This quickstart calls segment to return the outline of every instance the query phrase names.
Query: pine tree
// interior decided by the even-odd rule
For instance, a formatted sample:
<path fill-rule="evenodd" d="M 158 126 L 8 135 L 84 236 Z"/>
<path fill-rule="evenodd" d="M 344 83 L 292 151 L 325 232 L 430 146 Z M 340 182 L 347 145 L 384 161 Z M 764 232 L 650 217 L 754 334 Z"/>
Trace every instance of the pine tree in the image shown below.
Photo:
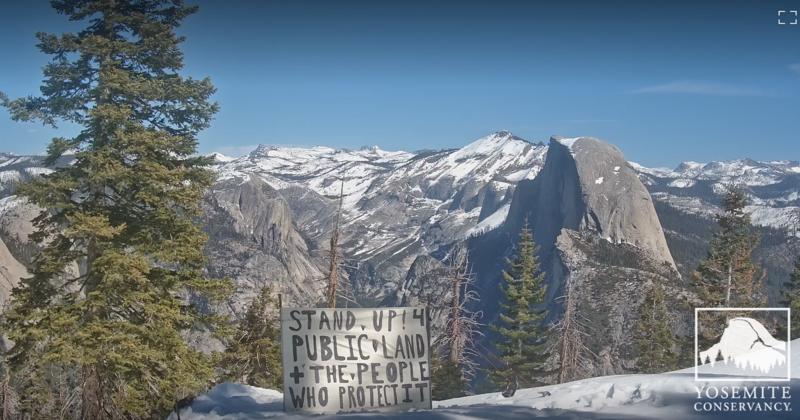
<path fill-rule="evenodd" d="M 752 230 L 750 216 L 744 211 L 747 201 L 744 191 L 738 187 L 729 186 L 724 199 L 724 212 L 716 218 L 719 228 L 711 239 L 707 256 L 699 265 L 693 276 L 704 306 L 710 307 L 755 306 L 763 300 L 758 292 L 757 270 L 752 260 L 752 253 L 758 243 L 758 237 Z"/>
<path fill-rule="evenodd" d="M 499 351 L 501 366 L 493 370 L 492 377 L 496 384 L 503 384 L 511 377 L 516 377 L 521 387 L 527 387 L 543 382 L 536 377 L 544 373 L 544 363 L 548 356 L 547 349 L 548 332 L 543 324 L 547 311 L 543 308 L 546 287 L 544 274 L 540 269 L 537 256 L 538 248 L 526 223 L 520 233 L 517 245 L 517 256 L 508 262 L 510 270 L 502 272 L 504 282 L 503 293 L 505 299 L 501 306 L 500 321 L 499 326 L 495 328 L 500 337 L 496 346 Z"/>
<path fill-rule="evenodd" d="M 214 332 L 221 319 L 201 312 L 186 301 L 221 298 L 229 291 L 229 283 L 203 278 L 205 237 L 197 224 L 202 196 L 213 180 L 209 158 L 196 156 L 197 134 L 207 127 L 218 106 L 208 100 L 215 90 L 210 81 L 181 77 L 182 55 L 175 30 L 182 20 L 197 9 L 177 0 L 53 0 L 53 7 L 72 21 L 87 23 L 80 32 L 60 34 L 37 33 L 39 49 L 53 58 L 44 68 L 43 96 L 2 101 L 15 120 L 37 120 L 49 125 L 67 121 L 82 128 L 74 138 L 55 137 L 49 147 L 46 162 L 51 164 L 69 150 L 74 154 L 73 163 L 20 187 L 20 194 L 46 211 L 35 219 L 35 238 L 43 248 L 33 263 L 32 274 L 15 290 L 4 327 L 15 344 L 9 355 L 12 370 L 25 374 L 23 387 L 37 392 L 22 394 L 22 410 L 33 410 L 53 401 L 36 400 L 43 395 L 62 395 L 55 385 L 66 383 L 73 394 L 66 399 L 81 419 L 164 417 L 177 401 L 205 389 L 213 373 L 210 357 L 188 346 L 181 333 L 197 326 Z"/>
<path fill-rule="evenodd" d="M 251 303 L 239 324 L 234 336 L 234 340 L 222 358 L 221 366 L 226 370 L 229 380 L 259 387 L 280 390 L 282 386 L 282 375 L 280 355 L 280 333 L 279 322 L 275 315 L 278 310 L 270 287 L 264 287 L 259 294 Z"/>
<path fill-rule="evenodd" d="M 799 257 L 795 263 L 795 267 L 789 281 L 784 283 L 785 290 L 783 292 L 781 303 L 791 309 L 791 319 L 790 323 L 791 329 L 791 334 L 792 340 L 800 335 L 800 259 Z M 781 328 L 784 333 L 786 328 Z"/>
<path fill-rule="evenodd" d="M 638 314 L 639 318 L 633 332 L 634 344 L 637 356 L 637 365 L 641 373 L 654 373 L 672 370 L 677 367 L 677 356 L 673 350 L 676 341 L 669 324 L 669 316 L 666 305 L 663 287 L 659 284 L 654 284 L 649 289 L 643 301 L 638 308 Z"/>
<path fill-rule="evenodd" d="M 432 356 L 432 398 L 438 401 L 465 396 L 468 388 L 468 384 L 462 369 L 458 364 L 453 362 L 447 358 L 441 358 L 437 356 Z"/>

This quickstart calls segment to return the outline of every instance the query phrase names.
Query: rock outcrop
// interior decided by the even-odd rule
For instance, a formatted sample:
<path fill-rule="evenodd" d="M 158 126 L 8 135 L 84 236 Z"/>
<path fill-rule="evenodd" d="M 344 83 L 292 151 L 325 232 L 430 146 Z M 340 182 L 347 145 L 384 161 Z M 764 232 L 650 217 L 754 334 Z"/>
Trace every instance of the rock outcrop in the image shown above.
<path fill-rule="evenodd" d="M 480 257 L 479 269 L 480 287 L 488 323 L 493 322 L 499 309 L 497 302 L 501 299 L 499 273 L 504 267 L 501 261 L 513 253 L 513 245 L 523 225 L 528 224 L 540 249 L 541 268 L 547 273 L 548 291 L 547 298 L 552 322 L 561 317 L 563 298 L 568 284 L 571 289 L 581 318 L 586 320 L 587 342 L 592 353 L 604 357 L 593 359 L 595 374 L 621 373 L 632 367 L 630 334 L 635 318 L 635 311 L 646 291 L 655 282 L 666 285 L 672 297 L 685 297 L 684 286 L 676 269 L 651 199 L 644 185 L 616 147 L 592 138 L 577 138 L 569 139 L 555 137 L 550 140 L 548 155 L 543 168 L 535 180 L 519 182 L 504 227 L 472 241 L 473 254 Z M 685 328 L 681 321 L 678 330 Z"/>
<path fill-rule="evenodd" d="M 21 278 L 27 275 L 27 270 L 10 252 L 8 248 L 2 240 L 0 240 L 0 310 L 4 307 L 10 295 L 11 291 L 18 283 Z"/>
<path fill-rule="evenodd" d="M 521 182 L 511 206 L 507 223 L 512 231 L 517 231 L 526 217 L 533 230 L 538 244 L 553 244 L 563 228 L 578 231 L 590 231 L 612 243 L 628 243 L 640 248 L 655 260 L 675 266 L 650 196 L 637 174 L 627 163 L 618 148 L 593 138 L 586 137 L 569 139 L 555 137 L 551 139 L 546 163 L 536 180 Z"/>
<path fill-rule="evenodd" d="M 8 300 L 12 289 L 19 283 L 20 279 L 28 275 L 27 268 L 36 252 L 36 248 L 28 238 L 33 231 L 31 220 L 38 212 L 37 208 L 14 196 L 0 198 L 0 311 Z"/>
<path fill-rule="evenodd" d="M 231 179 L 215 184 L 207 194 L 203 204 L 204 212 L 203 224 L 209 237 L 206 248 L 210 274 L 219 278 L 226 277 L 232 279 L 236 286 L 235 295 L 227 309 L 234 314 L 240 314 L 262 286 L 269 285 L 275 293 L 285 294 L 287 304 L 302 305 L 314 305 L 321 299 L 324 287 L 322 270 L 324 263 L 321 258 L 315 258 L 306 240 L 296 227 L 289 205 L 279 193 L 259 178 L 251 177 L 246 180 Z"/>

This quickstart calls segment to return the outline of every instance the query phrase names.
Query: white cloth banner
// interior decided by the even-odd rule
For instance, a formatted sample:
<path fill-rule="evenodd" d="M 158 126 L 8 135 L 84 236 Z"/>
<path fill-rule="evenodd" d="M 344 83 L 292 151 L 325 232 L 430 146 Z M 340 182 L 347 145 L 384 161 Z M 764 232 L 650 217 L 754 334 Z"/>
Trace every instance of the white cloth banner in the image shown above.
<path fill-rule="evenodd" d="M 412 408 L 431 408 L 429 322 L 426 308 L 422 307 L 404 308 L 358 308 L 338 309 L 316 308 L 281 308 L 281 334 L 284 381 L 284 405 L 286 412 L 331 413 L 361 411 L 400 411 Z"/>

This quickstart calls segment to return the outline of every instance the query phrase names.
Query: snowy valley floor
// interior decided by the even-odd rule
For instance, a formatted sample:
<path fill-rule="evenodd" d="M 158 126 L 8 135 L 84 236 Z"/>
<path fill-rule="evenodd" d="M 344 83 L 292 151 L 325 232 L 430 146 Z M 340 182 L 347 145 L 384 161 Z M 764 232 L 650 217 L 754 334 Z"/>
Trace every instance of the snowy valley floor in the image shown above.
<path fill-rule="evenodd" d="M 536 418 L 559 419 L 705 419 L 721 418 L 758 419 L 800 418 L 800 363 L 796 362 L 791 371 L 792 382 L 779 382 L 774 385 L 791 385 L 793 412 L 747 412 L 697 413 L 692 406 L 698 401 L 696 389 L 710 383 L 701 381 L 695 382 L 693 368 L 668 373 L 649 375 L 621 375 L 592 378 L 563 384 L 519 390 L 513 398 L 505 398 L 496 392 L 434 402 L 434 409 L 394 413 L 379 413 L 371 412 L 345 415 L 311 416 L 288 415 L 283 412 L 282 393 L 276 391 L 229 383 L 219 385 L 195 400 L 192 405 L 181 411 L 181 419 L 208 420 L 259 419 L 273 417 L 292 419 L 306 418 L 325 419 L 344 417 L 358 419 L 374 418 L 391 419 L 521 419 Z M 800 361 L 800 340 L 793 340 L 790 354 L 793 360 Z M 713 382 L 717 387 L 746 384 L 740 381 Z M 773 385 L 769 382 L 752 383 L 748 385 Z M 724 369 L 719 377 L 724 377 Z"/>
<path fill-rule="evenodd" d="M 398 413 L 376 413 L 372 412 L 343 415 L 315 416 L 288 415 L 283 412 L 282 394 L 277 391 L 257 388 L 236 384 L 222 384 L 197 399 L 190 408 L 182 410 L 181 419 L 209 420 L 228 419 L 259 419 L 273 417 L 292 419 L 308 418 L 325 419 L 346 417 L 356 419 L 371 418 L 394 419 L 525 419 L 532 418 L 565 419 L 676 419 L 692 418 L 703 419 L 721 418 L 764 419 L 797 418 L 797 412 L 779 414 L 774 412 L 758 414 L 754 413 L 694 413 L 692 406 L 696 401 L 695 383 L 691 374 L 672 373 L 656 375 L 626 375 L 594 378 L 565 384 L 521 390 L 513 398 L 504 398 L 498 393 L 484 394 L 436 402 L 433 410 L 423 410 Z M 792 380 L 791 386 L 796 395 L 800 391 L 800 380 Z M 800 408 L 800 398 L 793 394 L 792 405 Z M 542 391 L 550 391 L 550 396 L 539 396 Z"/>

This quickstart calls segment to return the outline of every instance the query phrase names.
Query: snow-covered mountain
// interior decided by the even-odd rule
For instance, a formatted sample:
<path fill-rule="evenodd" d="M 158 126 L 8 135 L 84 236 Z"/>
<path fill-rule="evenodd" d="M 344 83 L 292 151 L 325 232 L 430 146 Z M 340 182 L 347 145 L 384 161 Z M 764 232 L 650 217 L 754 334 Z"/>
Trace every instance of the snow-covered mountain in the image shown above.
<path fill-rule="evenodd" d="M 719 211 L 718 198 L 728 185 L 734 184 L 746 187 L 751 203 L 747 210 L 751 213 L 754 224 L 776 228 L 796 230 L 800 220 L 800 161 L 771 161 L 761 162 L 748 159 L 740 159 L 731 161 L 717 161 L 702 163 L 688 161 L 682 163 L 672 170 L 661 168 L 647 168 L 632 162 L 655 199 L 687 212 L 707 216 L 712 215 Z"/>
<path fill-rule="evenodd" d="M 341 191 L 344 195 L 344 209 L 348 223 L 369 218 L 380 211 L 370 207 L 373 201 L 385 193 L 401 194 L 409 206 L 417 208 L 445 209 L 451 213 L 468 212 L 483 204 L 475 201 L 477 190 L 486 187 L 499 197 L 498 202 L 520 180 L 534 178 L 543 163 L 547 147 L 542 144 L 532 144 L 506 131 L 500 131 L 475 141 L 460 149 L 411 153 L 382 151 L 377 146 L 358 150 L 336 149 L 326 147 L 298 148 L 261 145 L 247 156 L 236 159 L 216 155 L 219 180 L 233 179 L 247 179 L 251 175 L 256 175 L 278 191 L 299 187 L 306 188 L 323 197 L 335 200 Z M 462 217 L 475 222 L 478 214 L 469 214 Z"/>
<path fill-rule="evenodd" d="M 534 179 L 542 168 L 548 149 L 546 144 L 529 142 L 506 131 L 498 131 L 458 149 L 437 151 L 391 152 L 374 147 L 351 150 L 322 147 L 302 148 L 261 145 L 247 156 L 236 158 L 214 154 L 220 187 L 237 188 L 244 183 L 260 181 L 272 190 L 289 217 L 283 219 L 304 243 L 306 263 L 275 262 L 296 268 L 292 275 L 318 276 L 324 264 L 326 243 L 330 230 L 331 217 L 340 189 L 344 195 L 343 246 L 353 286 L 375 301 L 381 301 L 399 286 L 416 258 L 422 255 L 441 256 L 452 243 L 493 231 L 504 223 L 510 209 L 513 192 L 519 182 Z M 674 169 L 650 168 L 630 163 L 651 194 L 663 226 L 665 214 L 672 210 L 696 216 L 705 223 L 719 210 L 720 194 L 727 183 L 738 182 L 748 186 L 752 204 L 749 208 L 756 224 L 782 228 L 793 228 L 800 212 L 800 164 L 795 161 L 758 162 L 742 159 L 707 163 L 685 162 Z M 0 197 L 11 195 L 18 183 L 49 170 L 40 156 L 22 156 L 0 153 Z M 233 218 L 234 223 L 242 222 L 247 216 L 235 209 L 240 203 L 220 198 L 213 207 Z M 676 241 L 694 237 L 679 226 L 664 227 L 674 255 Z M 239 239 L 253 241 L 249 231 L 259 220 L 249 220 L 250 226 L 237 226 Z M 222 269 L 220 273 L 236 277 L 253 275 L 242 269 L 233 271 Z M 601 182 L 613 174 L 595 179 L 591 188 L 601 189 L 609 184 Z M 675 256 L 676 263 L 685 270 L 690 264 Z M 72 157 L 66 156 L 58 164 L 68 164 Z"/>
<path fill-rule="evenodd" d="M 42 166 L 43 158 L 36 156 L 21 156 L 5 153 L 0 153 L 0 197 L 6 196 L 12 193 L 18 184 L 35 176 L 44 173 L 48 173 L 50 170 Z"/>
<path fill-rule="evenodd" d="M 513 239 L 513 229 L 504 228 L 523 221 L 523 215 L 541 214 L 538 234 L 550 231 L 554 244 L 564 226 L 573 230 L 560 236 L 560 245 L 570 244 L 569 269 L 600 276 L 591 288 L 611 287 L 602 280 L 625 275 L 627 283 L 615 285 L 623 291 L 611 297 L 609 314 L 630 321 L 625 308 L 654 276 L 670 276 L 672 262 L 685 277 L 704 252 L 724 185 L 729 182 L 745 182 L 750 191 L 754 221 L 771 226 L 788 226 L 800 203 L 800 166 L 795 162 L 756 162 L 748 160 L 702 164 L 684 163 L 674 170 L 646 168 L 623 160 L 621 151 L 598 140 L 558 139 L 557 143 L 571 151 L 552 165 L 545 192 L 532 194 L 539 187 L 529 188 L 513 203 L 520 186 L 536 184 L 548 156 L 549 145 L 527 141 L 503 130 L 478 139 L 459 149 L 415 152 L 385 151 L 375 147 L 358 150 L 261 146 L 242 158 L 214 154 L 218 181 L 206 196 L 203 220 L 209 239 L 206 251 L 210 275 L 232 278 L 237 286 L 235 297 L 221 310 L 237 315 L 262 285 L 272 284 L 288 304 L 314 304 L 322 297 L 329 241 L 340 192 L 344 195 L 341 243 L 344 283 L 357 305 L 412 304 L 424 292 L 438 295 L 430 299 L 445 299 L 447 294 L 436 285 L 444 257 L 454 244 L 467 241 L 474 249 L 492 236 L 495 250 L 472 256 L 478 273 L 488 273 L 482 283 L 496 292 L 495 278 Z M 9 197 L 0 211 L 0 217 L 14 222 L 0 224 L 0 239 L 9 252 L 0 252 L 0 261 L 14 278 L 29 264 L 33 249 L 17 232 L 29 212 L 13 211 L 21 202 Z M 767 270 L 769 286 L 775 289 L 786 278 L 790 260 L 799 250 L 798 240 L 781 230 L 766 237 L 757 257 Z M 0 154 L 0 199 L 11 195 L 19 182 L 47 171 L 41 157 Z M 573 190 L 563 190 L 563 177 L 572 177 Z M 13 279 L 0 282 L 0 295 L 14 283 Z M 545 269 L 554 273 L 566 266 L 555 264 Z M 593 158 L 595 151 L 602 152 L 602 161 Z M 558 206 L 560 214 L 544 214 Z M 69 164 L 69 155 L 57 164 Z M 555 202 L 565 197 L 575 202 Z"/>
<path fill-rule="evenodd" d="M 647 168 L 637 164 L 633 164 L 640 172 L 662 178 L 669 178 L 686 181 L 684 186 L 674 185 L 680 187 L 690 186 L 693 180 L 708 180 L 723 184 L 732 182 L 744 184 L 750 186 L 764 186 L 780 183 L 787 175 L 800 174 L 800 162 L 787 160 L 781 161 L 771 161 L 761 162 L 750 159 L 740 159 L 729 161 L 715 161 L 708 163 L 700 163 L 692 161 L 681 162 L 675 169 L 657 168 Z"/>
<path fill-rule="evenodd" d="M 290 210 L 292 223 L 310 245 L 308 258 L 321 268 L 324 264 L 326 242 L 329 236 L 331 219 L 341 190 L 343 197 L 342 248 L 348 266 L 349 284 L 362 302 L 381 302 L 394 294 L 417 258 L 441 252 L 454 243 L 496 227 L 504 221 L 514 187 L 520 180 L 534 178 L 543 164 L 548 146 L 528 142 L 504 130 L 477 140 L 460 149 L 416 152 L 387 152 L 376 147 L 351 150 L 324 147 L 304 148 L 261 146 L 246 156 L 234 159 L 216 157 L 220 183 L 231 185 L 260 181 L 277 192 Z M 241 273 L 225 272 L 235 277 Z"/>

